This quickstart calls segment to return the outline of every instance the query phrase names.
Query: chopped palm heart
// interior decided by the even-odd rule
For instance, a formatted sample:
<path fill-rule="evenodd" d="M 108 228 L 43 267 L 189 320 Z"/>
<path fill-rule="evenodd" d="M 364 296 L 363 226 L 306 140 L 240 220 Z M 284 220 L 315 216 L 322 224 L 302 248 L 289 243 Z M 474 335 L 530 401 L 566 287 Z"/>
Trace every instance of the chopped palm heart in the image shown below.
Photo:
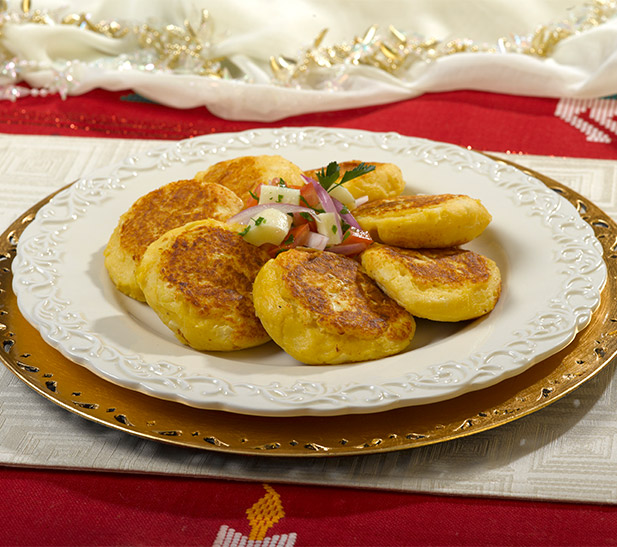
<path fill-rule="evenodd" d="M 266 185 L 261 187 L 261 190 L 259 198 L 259 204 L 270 203 L 285 203 L 299 205 L 300 203 L 300 190 L 296 188 L 283 187 L 279 186 L 270 186 Z"/>
<path fill-rule="evenodd" d="M 241 233 L 246 241 L 256 246 L 260 246 L 264 244 L 270 244 L 279 245 L 284 241 L 290 230 L 292 221 L 290 217 L 285 213 L 273 208 L 269 208 L 260 212 L 258 216 L 251 218 L 249 222 Z"/>
<path fill-rule="evenodd" d="M 329 191 L 330 196 L 336 199 L 349 209 L 347 210 L 352 210 L 356 208 L 356 201 L 352 194 L 343 186 L 338 185 L 333 187 Z"/>
<path fill-rule="evenodd" d="M 335 213 L 319 213 L 316 218 L 317 232 L 327 237 L 328 241 L 327 245 L 331 246 L 336 245 L 342 242 L 342 237 L 340 223 Z"/>
<path fill-rule="evenodd" d="M 342 183 L 374 170 L 374 166 L 362 163 L 352 170 L 345 172 L 340 182 L 336 182 L 340 177 L 340 167 L 337 162 L 331 162 L 326 169 L 317 174 L 318 181 L 305 177 L 305 184 L 298 186 L 287 185 L 282 179 L 274 178 L 270 184 L 260 184 L 253 191 L 245 209 L 227 221 L 245 226 L 239 233 L 247 242 L 263 248 L 273 257 L 279 253 L 294 247 L 305 247 L 330 251 L 351 256 L 359 254 L 372 243 L 372 238 L 368 233 L 362 230 L 350 212 L 357 206 L 358 202 L 347 189 L 343 187 Z"/>

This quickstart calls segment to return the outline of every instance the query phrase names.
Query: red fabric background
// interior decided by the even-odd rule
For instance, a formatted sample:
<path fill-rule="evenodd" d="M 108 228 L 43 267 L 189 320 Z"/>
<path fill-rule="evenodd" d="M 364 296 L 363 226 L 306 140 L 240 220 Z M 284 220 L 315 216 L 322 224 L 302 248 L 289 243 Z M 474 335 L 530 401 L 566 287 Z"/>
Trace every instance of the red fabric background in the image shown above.
<path fill-rule="evenodd" d="M 313 125 L 387 131 L 444 141 L 489 151 L 596 158 L 617 159 L 617 135 L 611 133 L 612 143 L 589 143 L 581 131 L 555 116 L 556 100 L 462 91 L 427 95 L 412 100 L 377 107 L 304 115 L 270 124 L 221 120 L 204 109 L 176 110 L 138 100 L 129 92 L 112 93 L 99 90 L 63 101 L 56 97 L 22 99 L 14 103 L 0 102 L 0 132 L 7 133 L 157 139 L 179 139 L 206 133 L 236 131 L 260 127 Z M 251 531 L 245 512 L 266 493 L 263 484 L 177 477 L 145 476 L 32 469 L 0 468 L 0 545 L 212 545 L 222 525 L 247 535 Z M 428 545 L 617 545 L 617 508 L 609 506 L 438 496 L 339 488 L 270 484 L 279 495 L 286 515 L 271 528 L 267 536 L 296 533 L 296 546 L 364 545 L 371 546 Z"/>
<path fill-rule="evenodd" d="M 262 484 L 186 478 L 13 469 L 2 469 L 0 507 L 3 520 L 0 530 L 0 545 L 212 545 L 221 526 L 226 525 L 248 536 L 250 528 L 245 511 L 266 493 Z M 456 497 L 447 497 L 337 488 L 270 484 L 280 496 L 285 516 L 269 530 L 268 536 L 296 533 L 295 546 L 515 545 L 543 546 L 570 545 L 616 545 L 615 527 L 616 511 L 612 507 Z"/>
<path fill-rule="evenodd" d="M 212 115 L 204 108 L 177 110 L 151 103 L 137 101 L 131 92 L 110 92 L 96 90 L 88 94 L 63 101 L 57 96 L 20 99 L 14 103 L 0 103 L 0 132 L 12 133 L 156 139 L 180 139 L 208 133 L 238 131 L 261 127 L 302 126 L 325 126 L 396 132 L 406 135 L 433 139 L 486 151 L 596 158 L 617 158 L 617 135 L 612 134 L 613 143 L 589 143 L 582 132 L 554 115 L 558 100 L 463 91 L 425 95 L 411 100 L 375 107 L 297 116 L 274 123 L 265 123 L 223 120 Z M 600 125 L 584 116 L 594 126 Z"/>

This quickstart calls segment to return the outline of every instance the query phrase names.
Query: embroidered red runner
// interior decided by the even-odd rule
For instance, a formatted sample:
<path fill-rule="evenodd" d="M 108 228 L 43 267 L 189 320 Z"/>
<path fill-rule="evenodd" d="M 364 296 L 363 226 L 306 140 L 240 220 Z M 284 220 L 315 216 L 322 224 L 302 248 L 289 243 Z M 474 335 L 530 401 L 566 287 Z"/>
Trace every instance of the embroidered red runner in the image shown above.
<path fill-rule="evenodd" d="M 14 516 L 4 520 L 0 529 L 0 545 L 153 545 L 250 546 L 249 540 L 262 541 L 261 545 L 271 547 L 342 546 L 517 545 L 597 546 L 615 544 L 615 509 L 610 507 L 437 496 L 338 488 L 235 482 L 187 478 L 36 470 L 2 469 L 4 491 L 0 497 L 0 514 Z"/>
<path fill-rule="evenodd" d="M 181 139 L 208 133 L 238 131 L 260 127 L 305 126 L 311 125 L 363 129 L 383 132 L 392 131 L 407 135 L 443 141 L 487 151 L 594 158 L 617 159 L 617 100 L 613 98 L 588 100 L 534 98 L 465 91 L 429 94 L 411 100 L 374 107 L 342 111 L 307 114 L 272 123 L 223 120 L 212 115 L 204 108 L 177 110 L 148 102 L 129 92 L 111 92 L 96 90 L 87 94 L 62 100 L 57 96 L 24 98 L 13 103 L 5 102 L 0 105 L 0 132 L 9 133 L 154 139 Z"/>

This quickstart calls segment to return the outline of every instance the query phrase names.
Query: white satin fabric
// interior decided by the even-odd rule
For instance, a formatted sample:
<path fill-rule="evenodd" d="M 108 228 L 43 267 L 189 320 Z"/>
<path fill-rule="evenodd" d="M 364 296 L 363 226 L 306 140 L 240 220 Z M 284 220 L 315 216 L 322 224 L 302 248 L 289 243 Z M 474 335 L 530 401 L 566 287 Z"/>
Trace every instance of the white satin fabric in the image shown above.
<path fill-rule="evenodd" d="M 542 58 L 513 53 L 459 53 L 428 62 L 416 62 L 396 77 L 374 67 L 345 65 L 317 72 L 303 87 L 277 85 L 269 67 L 269 57 L 283 55 L 296 60 L 322 30 L 329 29 L 322 46 L 350 42 L 376 23 L 385 34 L 389 24 L 406 33 L 441 39 L 466 38 L 478 43 L 495 44 L 500 37 L 511 35 L 530 35 L 539 25 L 559 22 L 573 9 L 585 6 L 568 0 L 543 1 L 529 0 L 469 0 L 462 2 L 444 0 L 183 0 L 171 2 L 164 0 L 95 0 L 66 2 L 38 0 L 30 8 L 44 10 L 55 16 L 73 13 L 88 13 L 92 21 L 113 20 L 132 25 L 146 22 L 159 27 L 169 24 L 182 25 L 187 19 L 198 25 L 201 9 L 207 9 L 213 26 L 211 57 L 225 56 L 243 77 L 234 79 L 216 79 L 202 76 L 121 67 L 117 60 L 122 54 L 131 55 L 137 50 L 134 36 L 115 39 L 67 25 L 3 24 L 0 44 L 18 59 L 36 62 L 36 66 L 24 73 L 23 80 L 34 87 L 51 87 L 69 60 L 73 83 L 67 93 L 77 95 L 98 87 L 110 90 L 132 90 L 149 99 L 176 108 L 206 107 L 214 114 L 226 119 L 272 121 L 303 113 L 361 107 L 387 103 L 432 92 L 469 89 L 530 96 L 592 98 L 617 93 L 617 18 L 560 42 L 550 57 Z M 21 2 L 8 2 L 10 9 L 19 10 Z"/>

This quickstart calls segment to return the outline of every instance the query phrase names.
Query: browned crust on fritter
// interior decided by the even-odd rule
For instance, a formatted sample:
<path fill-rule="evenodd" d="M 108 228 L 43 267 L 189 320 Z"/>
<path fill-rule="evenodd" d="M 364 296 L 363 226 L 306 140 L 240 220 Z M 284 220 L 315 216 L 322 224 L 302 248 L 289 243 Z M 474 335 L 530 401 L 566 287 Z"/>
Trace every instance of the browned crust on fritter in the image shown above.
<path fill-rule="evenodd" d="M 216 226 L 202 225 L 188 232 L 180 234 L 171 246 L 162 253 L 160 263 L 162 278 L 174 287 L 198 311 L 207 317 L 225 316 L 230 308 L 235 309 L 234 314 L 242 321 L 236 321 L 237 327 L 254 334 L 256 329 L 264 330 L 255 315 L 252 299 L 252 284 L 260 268 L 270 259 L 264 251 L 246 242 L 235 232 Z"/>
<path fill-rule="evenodd" d="M 403 214 L 416 209 L 424 209 L 431 207 L 442 205 L 442 204 L 465 196 L 450 194 L 440 194 L 438 195 L 407 195 L 390 198 L 371 201 L 360 206 L 353 212 L 356 217 L 368 216 L 375 217 L 384 217 L 399 213 Z"/>
<path fill-rule="evenodd" d="M 459 248 L 431 249 L 416 250 L 399 248 L 384 245 L 374 246 L 383 254 L 384 260 L 391 260 L 403 265 L 404 269 L 411 273 L 416 283 L 421 284 L 447 286 L 452 288 L 474 284 L 486 283 L 490 277 L 491 273 L 486 258 L 472 251 Z"/>
<path fill-rule="evenodd" d="M 407 312 L 381 291 L 372 279 L 362 272 L 359 264 L 352 259 L 329 252 L 289 251 L 278 257 L 277 261 L 284 270 L 283 282 L 299 306 L 307 310 L 321 327 L 363 339 L 371 339 L 383 335 L 388 331 L 388 338 L 395 340 L 404 340 L 409 338 L 413 325 L 405 321 L 400 322 L 401 327 L 393 328 L 393 324 L 397 319 L 407 316 Z M 343 309 L 335 310 L 333 303 L 339 305 Z"/>
<path fill-rule="evenodd" d="M 231 161 L 220 162 L 211 166 L 205 173 L 206 178 L 204 180 L 222 185 L 228 188 L 238 195 L 245 202 L 250 196 L 249 191 L 252 191 L 262 178 L 262 174 L 257 164 L 257 158 L 253 156 L 244 156 Z"/>
<path fill-rule="evenodd" d="M 167 231 L 193 221 L 208 218 L 224 221 L 228 219 L 229 214 L 221 214 L 221 210 L 228 211 L 237 200 L 237 206 L 234 210 L 238 212 L 242 206 L 237 197 L 227 189 L 219 185 L 198 182 L 193 180 L 180 180 L 165 185 L 139 198 L 130 209 L 126 221 L 121 225 L 120 238 L 121 246 L 130 254 L 136 263 L 140 261 L 147 247 Z M 220 211 L 220 203 L 226 204 Z"/>

